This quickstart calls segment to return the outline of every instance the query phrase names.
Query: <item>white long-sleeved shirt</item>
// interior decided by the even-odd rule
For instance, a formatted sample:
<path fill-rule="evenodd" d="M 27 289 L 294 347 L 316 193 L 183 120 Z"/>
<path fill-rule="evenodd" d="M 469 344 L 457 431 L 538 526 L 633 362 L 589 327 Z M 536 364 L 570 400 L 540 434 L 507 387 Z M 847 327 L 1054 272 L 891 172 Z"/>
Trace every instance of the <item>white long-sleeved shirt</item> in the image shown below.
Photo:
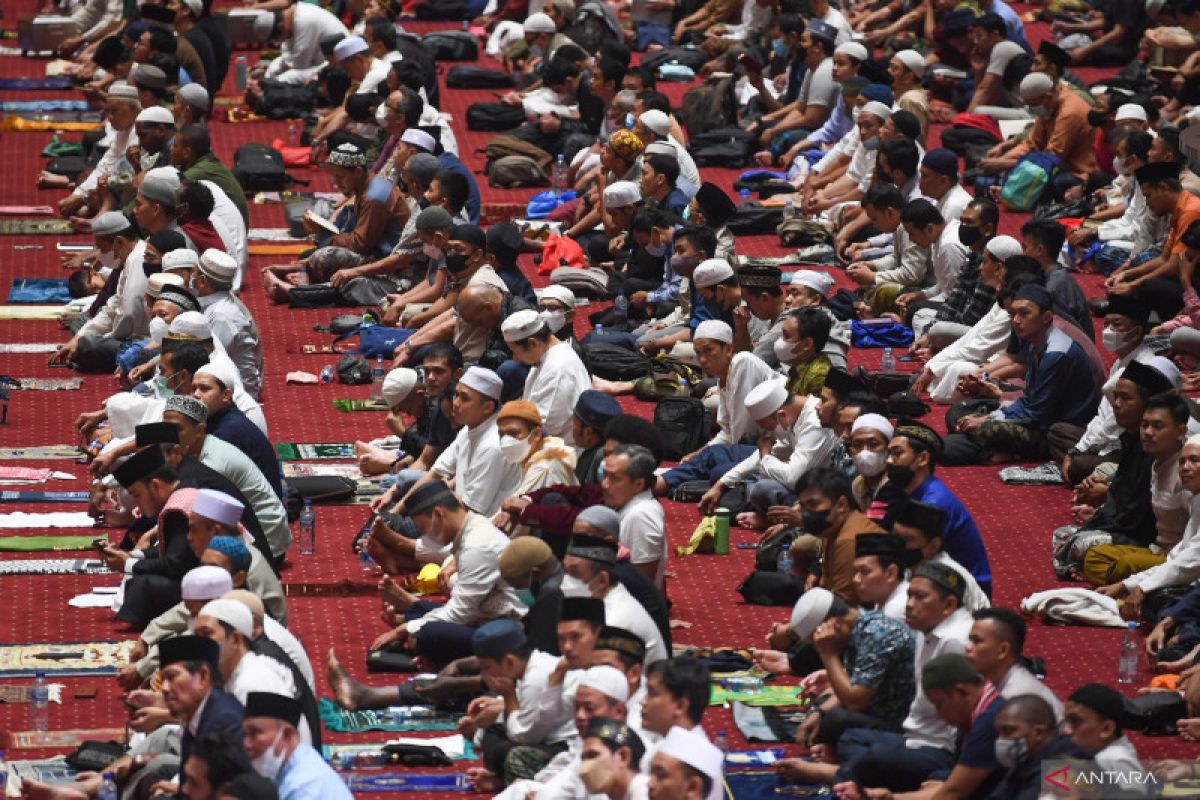
<path fill-rule="evenodd" d="M 725 26 L 725 31 L 720 38 L 732 41 L 742 41 L 752 34 L 765 32 L 768 28 L 773 16 L 773 8 L 769 6 L 763 6 L 751 0 L 743 4 L 742 14 L 739 23 Z"/>
<path fill-rule="evenodd" d="M 920 288 L 930 286 L 932 282 L 930 248 L 921 247 L 915 244 L 908 235 L 903 226 L 899 225 L 893 233 L 893 253 L 870 262 L 876 271 L 875 284 L 896 283 L 906 287 Z"/>
<path fill-rule="evenodd" d="M 939 717 L 932 703 L 925 694 L 918 680 L 915 699 L 903 724 L 907 748 L 932 747 L 952 752 L 958 733 L 956 728 Z M 964 654 L 973 620 L 971 613 L 961 606 L 928 633 L 917 635 L 917 646 L 914 653 L 914 675 L 920 675 L 926 663 L 936 656 L 948 653 Z"/>
<path fill-rule="evenodd" d="M 605 620 L 607 625 L 626 629 L 640 637 L 646 644 L 644 664 L 649 665 L 658 660 L 670 657 L 658 628 L 644 607 L 623 585 L 618 583 L 603 597 L 605 608 Z"/>
<path fill-rule="evenodd" d="M 1119 449 L 1119 440 L 1122 430 L 1116 423 L 1111 401 L 1112 392 L 1126 366 L 1133 360 L 1146 360 L 1153 355 L 1142 342 L 1133 350 L 1115 360 L 1109 371 L 1108 378 L 1102 388 L 1102 398 L 1095 415 L 1086 428 L 1084 434 L 1072 449 L 1072 453 L 1094 453 L 1100 455 L 1106 455 Z"/>
<path fill-rule="evenodd" d="M 521 678 L 516 683 L 517 709 L 505 717 L 504 724 L 508 739 L 519 744 L 541 745 L 565 741 L 577 735 L 571 709 L 560 706 L 548 707 L 541 702 L 542 696 L 549 692 L 558 693 L 562 687 L 549 687 L 549 678 L 558 665 L 559 658 L 544 652 L 535 650 L 531 654 Z"/>
<path fill-rule="evenodd" d="M 989 360 L 1002 351 L 1009 340 L 1011 332 L 1011 317 L 999 304 L 993 304 L 992 308 L 965 334 L 935 355 L 925 365 L 935 375 L 935 380 L 929 387 L 930 396 L 938 402 L 948 402 L 955 392 L 954 384 L 960 372 L 960 367 L 967 365 L 970 370 Z"/>
<path fill-rule="evenodd" d="M 118 130 L 112 127 L 111 122 L 105 122 L 106 136 L 103 138 L 109 141 L 108 148 L 90 174 L 72 191 L 75 196 L 83 196 L 95 190 L 101 177 L 107 177 L 113 173 L 120 162 L 124 160 L 127 149 L 138 144 L 138 138 L 133 125 L 124 130 Z"/>
<path fill-rule="evenodd" d="M 536 406 L 543 421 L 545 434 L 562 438 L 568 444 L 573 445 L 572 420 L 575 405 L 581 393 L 591 388 L 591 377 L 568 340 L 547 349 L 540 363 L 531 368 L 525 382 L 523 398 Z"/>
<path fill-rule="evenodd" d="M 960 224 L 956 219 L 946 223 L 941 235 L 931 248 L 931 260 L 934 277 L 934 285 L 928 290 L 931 294 L 927 299 L 937 302 L 944 301 L 946 297 L 955 287 L 959 274 L 969 258 L 969 251 L 959 240 L 959 230 Z"/>
<path fill-rule="evenodd" d="M 76 7 L 70 16 L 78 31 L 78 35 L 86 42 L 94 41 L 109 25 L 118 21 L 122 18 L 124 5 L 122 0 L 87 0 L 89 1 Z"/>
<path fill-rule="evenodd" d="M 139 241 L 125 260 L 123 271 L 118 278 L 116 291 L 87 323 L 78 332 L 78 336 L 106 336 L 122 340 L 149 337 L 149 332 L 145 301 L 147 282 L 142 263 L 146 245 L 145 241 Z"/>
<path fill-rule="evenodd" d="M 219 341 L 223 349 L 235 366 L 242 383 L 248 393 L 256 397 L 260 394 L 263 370 L 263 356 L 259 332 L 249 311 L 240 300 L 228 292 L 221 291 L 198 298 L 201 309 L 209 323 L 215 341 Z"/>
<path fill-rule="evenodd" d="M 963 211 L 973 198 L 961 185 L 956 183 L 935 203 L 944 220 L 959 220 Z"/>
<path fill-rule="evenodd" d="M 719 386 L 717 423 L 719 430 L 709 444 L 735 444 L 748 434 L 756 434 L 758 429 L 756 422 L 746 406 L 746 398 L 753 389 L 766 382 L 781 380 L 780 376 L 764 361 L 751 352 L 739 352 L 733 356 L 725 382 Z"/>
<path fill-rule="evenodd" d="M 817 412 L 818 401 L 814 398 L 808 398 L 786 438 L 778 438 L 770 451 L 764 456 L 757 450 L 744 460 L 729 470 L 720 480 L 723 485 L 733 487 L 739 485 L 756 473 L 763 477 L 775 480 L 789 487 L 794 486 L 801 476 L 811 469 L 827 462 L 838 443 L 838 438 L 834 432 L 823 427 Z"/>
<path fill-rule="evenodd" d="M 512 495 L 521 480 L 521 466 L 508 464 L 500 452 L 496 417 L 494 416 L 474 428 L 464 427 L 460 429 L 455 439 L 442 453 L 433 465 L 432 472 L 444 480 L 453 480 L 455 492 L 470 510 L 489 518 L 497 513 L 503 500 Z"/>
<path fill-rule="evenodd" d="M 526 610 L 514 591 L 501 577 L 499 569 L 499 557 L 509 542 L 508 537 L 492 525 L 489 519 L 469 511 L 451 551 L 457 567 L 453 585 L 447 602 L 426 614 L 420 620 L 408 622 L 408 630 L 414 634 L 426 622 L 439 621 L 474 627 L 495 619 L 520 617 Z"/>
<path fill-rule="evenodd" d="M 294 15 L 291 35 L 283 42 L 280 55 L 272 61 L 266 72 L 265 77 L 289 83 L 301 83 L 326 64 L 326 60 L 320 48 L 321 39 L 338 35 L 349 36 L 349 31 L 334 14 L 314 4 L 300 3 L 293 6 Z"/>
<path fill-rule="evenodd" d="M 1188 585 L 1200 578 L 1200 495 L 1194 495 L 1189 504 L 1191 517 L 1180 541 L 1166 553 L 1166 561 L 1160 564 L 1126 578 L 1123 583 L 1128 591 L 1138 587 L 1147 593 L 1163 588 Z"/>
<path fill-rule="evenodd" d="M 213 194 L 214 208 L 209 218 L 225 246 L 226 251 L 238 262 L 239 268 L 234 280 L 232 290 L 235 294 L 240 290 L 248 260 L 248 232 L 245 221 L 237 207 L 221 187 L 209 180 L 200 180 Z"/>

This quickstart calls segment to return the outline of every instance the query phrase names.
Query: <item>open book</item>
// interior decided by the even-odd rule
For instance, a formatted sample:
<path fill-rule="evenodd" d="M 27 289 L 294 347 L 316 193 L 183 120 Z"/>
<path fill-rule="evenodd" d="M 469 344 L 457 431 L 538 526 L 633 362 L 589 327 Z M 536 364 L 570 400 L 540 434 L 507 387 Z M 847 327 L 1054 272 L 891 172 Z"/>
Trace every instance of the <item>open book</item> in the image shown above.
<path fill-rule="evenodd" d="M 304 218 L 313 224 L 335 235 L 342 232 L 332 221 L 320 216 L 310 209 L 305 211 Z"/>

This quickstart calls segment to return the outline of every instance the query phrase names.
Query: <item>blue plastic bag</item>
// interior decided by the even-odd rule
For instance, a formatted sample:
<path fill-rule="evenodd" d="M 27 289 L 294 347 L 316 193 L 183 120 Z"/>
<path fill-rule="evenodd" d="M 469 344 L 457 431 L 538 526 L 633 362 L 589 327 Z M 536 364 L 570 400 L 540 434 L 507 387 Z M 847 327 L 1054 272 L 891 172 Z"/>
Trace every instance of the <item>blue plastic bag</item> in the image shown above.
<path fill-rule="evenodd" d="M 869 325 L 859 320 L 853 320 L 851 324 L 852 343 L 854 347 L 864 348 L 905 347 L 911 345 L 914 339 L 914 334 L 910 329 L 898 323 L 893 323 L 888 325 L 874 324 Z"/>
<path fill-rule="evenodd" d="M 547 190 L 534 195 L 527 204 L 526 219 L 544 219 L 560 205 L 575 200 L 577 196 L 573 190 L 569 190 L 561 194 L 557 194 L 552 190 Z"/>

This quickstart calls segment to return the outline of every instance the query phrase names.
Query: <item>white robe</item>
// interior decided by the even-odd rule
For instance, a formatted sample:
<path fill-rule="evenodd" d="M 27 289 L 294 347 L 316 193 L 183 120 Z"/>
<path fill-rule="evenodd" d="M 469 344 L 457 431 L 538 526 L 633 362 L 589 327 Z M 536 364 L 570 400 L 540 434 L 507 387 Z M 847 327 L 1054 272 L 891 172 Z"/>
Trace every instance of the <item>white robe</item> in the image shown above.
<path fill-rule="evenodd" d="M 1004 350 L 1011 333 L 1011 317 L 999 304 L 993 304 L 992 308 L 962 336 L 930 359 L 926 366 L 935 377 L 929 388 L 930 398 L 939 403 L 949 403 L 961 399 L 956 389 L 957 380 L 963 375 L 972 371 Z"/>
<path fill-rule="evenodd" d="M 531 368 L 525 382 L 523 399 L 533 403 L 541 414 L 545 435 L 561 437 L 566 444 L 573 445 L 572 420 L 575 405 L 581 393 L 592 388 L 591 377 L 569 341 L 563 341 L 547 350 L 540 363 Z"/>
<path fill-rule="evenodd" d="M 521 470 L 519 465 L 508 464 L 501 454 L 496 420 L 495 415 L 474 428 L 462 427 L 455 439 L 442 453 L 433 465 L 432 472 L 444 480 L 453 480 L 455 492 L 470 510 L 490 518 L 497 513 L 503 500 L 511 496 L 520 482 Z"/>

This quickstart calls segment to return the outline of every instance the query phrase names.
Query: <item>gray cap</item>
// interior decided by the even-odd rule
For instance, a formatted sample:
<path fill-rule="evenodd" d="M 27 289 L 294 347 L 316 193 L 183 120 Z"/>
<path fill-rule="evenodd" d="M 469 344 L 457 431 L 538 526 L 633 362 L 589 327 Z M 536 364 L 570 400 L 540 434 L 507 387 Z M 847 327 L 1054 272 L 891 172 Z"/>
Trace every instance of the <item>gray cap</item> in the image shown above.
<path fill-rule="evenodd" d="M 91 229 L 94 236 L 107 236 L 116 234 L 131 227 L 128 218 L 120 212 L 110 210 L 99 215 L 93 220 Z"/>
<path fill-rule="evenodd" d="M 447 229 L 453 227 L 453 220 L 449 212 L 441 206 L 431 206 L 422 210 L 418 216 L 415 223 L 417 231 L 425 231 Z"/>
<path fill-rule="evenodd" d="M 586 508 L 577 515 L 576 521 L 585 523 L 615 539 L 619 537 L 619 528 L 620 524 L 618 511 L 604 505 L 594 505 Z"/>
<path fill-rule="evenodd" d="M 166 73 L 160 68 L 151 64 L 135 63 L 130 71 L 130 78 L 135 84 L 153 89 L 162 89 L 166 87 Z"/>
<path fill-rule="evenodd" d="M 426 184 L 430 183 L 437 173 L 441 168 L 440 162 L 432 154 L 426 153 L 417 153 L 410 157 L 405 166 L 421 181 Z"/>
<path fill-rule="evenodd" d="M 176 206 L 176 194 L 180 185 L 179 173 L 172 167 L 154 168 L 146 173 L 138 193 L 155 202 L 171 208 Z"/>
<path fill-rule="evenodd" d="M 207 90 L 201 85 L 194 83 L 189 83 L 179 89 L 178 94 L 187 105 L 206 111 L 210 108 L 210 98 Z"/>
<path fill-rule="evenodd" d="M 116 81 L 109 86 L 106 93 L 109 99 L 139 102 L 139 96 L 136 88 L 125 81 Z"/>

